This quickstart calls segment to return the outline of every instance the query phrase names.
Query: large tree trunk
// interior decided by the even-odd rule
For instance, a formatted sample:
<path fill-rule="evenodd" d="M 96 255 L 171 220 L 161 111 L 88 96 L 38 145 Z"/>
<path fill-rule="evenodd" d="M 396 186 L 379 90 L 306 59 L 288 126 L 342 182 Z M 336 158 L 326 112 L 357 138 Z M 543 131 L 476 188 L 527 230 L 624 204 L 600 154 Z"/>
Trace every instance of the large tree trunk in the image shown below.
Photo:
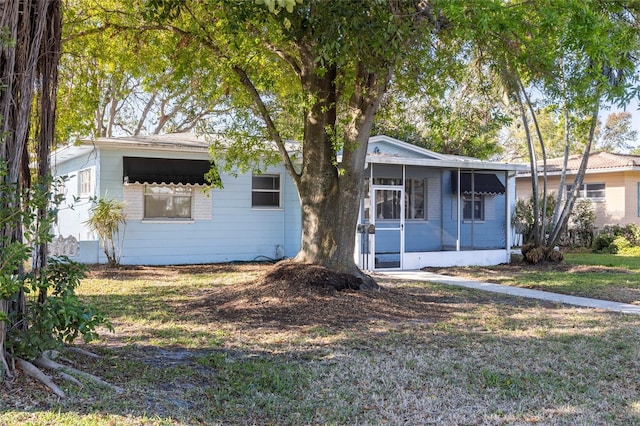
<path fill-rule="evenodd" d="M 337 161 L 334 143 L 336 128 L 338 93 L 335 85 L 337 69 L 331 68 L 322 74 L 316 71 L 313 51 L 301 48 L 301 80 L 305 92 L 316 94 L 317 101 L 311 106 L 305 117 L 303 160 L 303 165 L 298 184 L 302 213 L 302 229 L 301 248 L 294 261 L 321 265 L 342 272 L 358 276 L 363 280 L 362 288 L 377 288 L 374 280 L 362 272 L 355 263 L 355 236 L 360 205 L 363 193 L 364 171 L 368 143 L 374 115 L 377 110 L 389 78 L 388 72 L 381 78 L 378 74 L 366 72 L 364 67 L 358 67 L 354 92 L 349 100 L 348 121 L 345 126 L 341 162 Z"/>
<path fill-rule="evenodd" d="M 53 141 L 55 110 L 55 95 L 57 83 L 57 68 L 60 51 L 61 18 L 60 11 L 62 3 L 58 0 L 9 0 L 0 2 L 0 28 L 4 29 L 8 38 L 0 40 L 0 134 L 2 141 L 0 145 L 0 158 L 7 166 L 4 187 L 7 193 L 0 193 L 1 208 L 20 213 L 28 202 L 25 192 L 32 186 L 29 164 L 35 158 L 29 157 L 28 144 L 35 131 L 37 172 L 40 179 L 49 174 L 48 155 Z M 16 214 L 2 224 L 0 248 L 0 273 L 7 275 L 24 275 L 24 263 L 11 258 L 3 258 L 4 245 L 33 243 L 24 241 L 21 214 Z M 0 314 L 12 314 L 13 322 L 5 329 L 0 330 L 0 359 L 6 370 L 4 345 L 8 330 L 28 327 L 26 320 L 26 305 L 24 288 L 20 287 L 16 293 L 0 303 Z M 43 247 L 35 247 L 34 256 L 40 263 L 45 261 L 47 250 Z M 45 207 L 39 214 L 42 219 L 47 212 Z M 39 119 L 34 124 L 33 117 Z"/>

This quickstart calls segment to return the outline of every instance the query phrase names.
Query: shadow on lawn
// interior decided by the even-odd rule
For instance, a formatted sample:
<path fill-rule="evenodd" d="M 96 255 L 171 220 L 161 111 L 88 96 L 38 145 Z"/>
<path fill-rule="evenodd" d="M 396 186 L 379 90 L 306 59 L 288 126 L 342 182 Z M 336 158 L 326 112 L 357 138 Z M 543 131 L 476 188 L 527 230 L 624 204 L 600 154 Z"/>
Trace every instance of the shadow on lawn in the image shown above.
<path fill-rule="evenodd" d="M 425 424 L 432 413 L 444 419 L 451 411 L 444 410 L 456 396 L 465 402 L 458 405 L 467 409 L 458 423 L 473 423 L 488 416 L 498 408 L 518 421 L 528 413 L 547 412 L 561 419 L 567 405 L 590 408 L 596 393 L 614 415 L 637 397 L 637 392 L 615 394 L 640 362 L 640 340 L 636 339 L 638 319 L 615 323 L 616 314 L 594 314 L 571 310 L 554 304 L 425 283 L 406 283 L 400 280 L 381 279 L 381 291 L 338 291 L 299 277 L 270 281 L 259 279 L 222 286 L 190 287 L 173 278 L 176 285 L 155 288 L 146 282 L 129 294 L 86 296 L 116 322 L 116 334 L 104 334 L 101 341 L 84 347 L 102 354 L 102 359 L 73 358 L 79 366 L 125 388 L 125 394 L 117 397 L 107 390 L 74 388 L 68 401 L 57 401 L 38 389 L 19 398 L 9 394 L 2 408 L 26 412 L 50 410 L 67 416 L 113 416 L 115 424 L 236 424 L 379 423 L 399 409 L 396 419 L 412 419 Z M 595 409 L 590 423 L 598 424 L 602 414 Z M 164 272 L 160 276 L 169 277 L 175 272 Z"/>

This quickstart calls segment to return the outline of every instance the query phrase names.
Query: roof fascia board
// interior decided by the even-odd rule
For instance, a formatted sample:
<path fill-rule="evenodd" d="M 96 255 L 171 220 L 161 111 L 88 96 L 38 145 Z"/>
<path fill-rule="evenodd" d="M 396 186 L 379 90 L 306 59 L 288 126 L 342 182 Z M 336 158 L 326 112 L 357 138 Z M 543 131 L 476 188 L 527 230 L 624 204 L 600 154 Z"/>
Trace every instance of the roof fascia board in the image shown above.
<path fill-rule="evenodd" d="M 481 161 L 453 160 L 449 158 L 441 160 L 413 158 L 401 157 L 388 157 L 376 155 L 367 155 L 367 162 L 374 164 L 384 164 L 409 165 L 433 167 L 461 169 L 492 170 L 499 170 L 510 171 L 524 170 L 529 167 L 525 165 L 503 163 L 498 163 Z"/>
<path fill-rule="evenodd" d="M 640 171 L 640 166 L 624 166 L 626 167 L 611 168 L 589 169 L 586 170 L 585 175 L 600 173 L 610 173 L 621 172 L 636 171 Z M 558 176 L 563 173 L 560 171 L 554 171 L 550 172 L 547 172 L 547 176 Z M 573 175 L 577 174 L 577 170 L 567 170 L 567 175 Z M 531 173 L 522 173 L 517 176 L 527 177 L 531 177 Z M 544 170 L 539 170 L 540 177 Z"/>
<path fill-rule="evenodd" d="M 208 152 L 208 146 L 202 145 L 203 146 L 193 145 L 181 145 L 159 142 L 143 142 L 128 140 L 125 141 L 117 139 L 101 138 L 94 141 L 83 141 L 80 143 L 88 143 L 100 148 L 127 148 L 144 149 L 160 151 L 181 152 L 189 151 L 190 152 Z"/>
<path fill-rule="evenodd" d="M 431 156 L 438 159 L 443 160 L 449 159 L 449 156 L 432 151 L 407 142 L 401 141 L 397 139 L 384 135 L 378 135 L 370 138 L 369 140 L 369 144 L 379 142 L 386 142 L 399 147 L 422 155 Z"/>

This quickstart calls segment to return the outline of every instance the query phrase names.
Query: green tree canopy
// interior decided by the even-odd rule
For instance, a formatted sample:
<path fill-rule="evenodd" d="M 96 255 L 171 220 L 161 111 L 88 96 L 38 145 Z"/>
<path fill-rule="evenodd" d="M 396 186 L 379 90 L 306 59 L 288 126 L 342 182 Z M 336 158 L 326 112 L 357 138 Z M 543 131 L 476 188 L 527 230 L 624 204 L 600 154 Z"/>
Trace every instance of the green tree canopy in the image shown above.
<path fill-rule="evenodd" d="M 223 131 L 231 145 L 214 146 L 213 155 L 225 157 L 225 166 L 260 167 L 260 161 L 274 161 L 273 144 L 298 190 L 302 207 L 302 245 L 296 260 L 324 265 L 345 272 L 359 274 L 353 260 L 355 224 L 363 186 L 363 173 L 367 144 L 376 113 L 386 93 L 390 107 L 398 106 L 407 113 L 420 110 L 421 118 L 400 126 L 448 151 L 470 153 L 469 145 L 486 147 L 503 115 L 477 95 L 497 91 L 516 108 L 526 130 L 530 156 L 535 163 L 536 142 L 545 156 L 543 132 L 529 130 L 537 114 L 530 101 L 534 89 L 547 105 L 558 104 L 561 117 L 575 117 L 582 123 L 603 100 L 621 100 L 628 92 L 628 73 L 634 64 L 632 53 L 637 46 L 637 6 L 633 1 L 605 2 L 559 1 L 517 3 L 498 0 L 371 1 L 265 0 L 261 2 L 224 0 L 148 0 L 142 3 L 114 5 L 97 19 L 90 21 L 97 31 L 112 29 L 130 32 L 132 45 L 154 45 L 168 62 L 150 62 L 140 75 L 163 75 L 159 68 L 172 70 L 165 78 L 187 75 L 197 69 L 209 69 L 208 79 L 233 112 L 208 129 L 211 133 Z M 294 163 L 287 151 L 286 140 L 302 141 L 302 163 Z M 472 61 L 484 73 L 491 69 L 491 82 L 472 72 Z M 472 85 L 474 96 L 463 96 Z M 429 130 L 420 135 L 420 125 Z"/>
<path fill-rule="evenodd" d="M 461 58 L 457 58 L 449 63 L 448 78 L 436 85 L 432 84 L 419 87 L 417 93 L 409 97 L 400 90 L 394 90 L 387 93 L 381 109 L 376 116 L 373 132 L 388 135 L 441 153 L 468 156 L 484 159 L 495 157 L 501 152 L 498 136 L 499 131 L 511 120 L 492 79 L 487 77 L 488 73 L 473 60 L 466 62 Z"/>
<path fill-rule="evenodd" d="M 64 30 L 63 49 L 60 66 L 60 87 L 58 102 L 57 140 L 64 142 L 80 137 L 104 137 L 189 131 L 215 113 L 227 108 L 222 102 L 221 87 L 213 58 L 203 50 L 190 48 L 173 35 L 140 26 L 140 13 L 133 4 L 110 0 L 98 2 L 90 1 L 75 2 L 64 9 Z"/>

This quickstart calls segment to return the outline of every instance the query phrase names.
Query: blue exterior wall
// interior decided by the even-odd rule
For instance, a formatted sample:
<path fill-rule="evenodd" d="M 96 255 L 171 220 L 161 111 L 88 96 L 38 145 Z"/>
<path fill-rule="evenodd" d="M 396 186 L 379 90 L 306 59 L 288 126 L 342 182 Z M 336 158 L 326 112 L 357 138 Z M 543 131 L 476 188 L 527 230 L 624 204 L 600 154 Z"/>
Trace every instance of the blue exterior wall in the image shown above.
<path fill-rule="evenodd" d="M 427 220 L 405 220 L 405 231 L 404 252 L 411 253 L 456 250 L 458 226 L 457 207 L 457 195 L 451 190 L 451 173 L 458 172 L 432 167 L 406 166 L 405 171 L 405 179 L 424 179 L 427 184 Z M 464 221 L 460 224 L 460 249 L 502 249 L 506 247 L 505 195 L 485 195 L 485 220 L 476 222 Z M 398 233 L 383 231 L 375 234 L 375 253 L 396 253 L 399 246 Z M 402 165 L 373 164 L 373 177 L 402 178 Z M 376 230 L 387 227 L 399 227 L 400 221 L 384 220 L 376 222 Z M 505 172 L 487 172 L 496 174 L 501 183 L 505 184 Z"/>
<path fill-rule="evenodd" d="M 460 243 L 461 249 L 498 249 L 506 247 L 505 235 L 506 223 L 505 194 L 500 195 L 485 195 L 485 220 L 472 223 L 471 221 L 462 221 L 460 228 Z M 457 195 L 451 190 L 451 176 L 457 170 L 443 170 L 442 175 L 443 210 L 443 250 L 455 250 L 456 246 L 457 224 Z M 501 183 L 506 186 L 505 172 L 494 172 Z M 483 171 L 478 173 L 488 173 Z"/>
<path fill-rule="evenodd" d="M 187 264 L 274 259 L 281 256 L 294 257 L 300 248 L 301 216 L 299 200 L 294 184 L 282 166 L 270 167 L 264 173 L 279 174 L 281 183 L 281 208 L 251 208 L 251 173 L 236 175 L 222 174 L 223 189 L 212 189 L 207 197 L 203 196 L 201 187 L 193 187 L 196 194 L 194 219 L 189 221 L 144 220 L 142 216 L 143 186 L 138 184 L 123 185 L 123 156 L 162 158 L 209 159 L 206 151 L 145 148 L 133 145 L 127 148 L 107 147 L 103 144 L 68 160 L 58 160 L 54 168 L 57 175 L 69 175 L 65 190 L 69 201 L 78 193 L 77 174 L 79 170 L 93 169 L 94 196 L 124 200 L 128 217 L 123 241 L 121 264 Z M 408 254 L 456 250 L 457 226 L 457 198 L 451 188 L 451 174 L 457 171 L 433 165 L 425 166 L 403 166 L 399 164 L 370 164 L 374 172 L 374 177 L 424 179 L 426 186 L 426 219 L 404 221 L 404 251 Z M 460 249 L 506 249 L 505 234 L 506 223 L 505 195 L 486 196 L 485 221 L 472 223 L 462 222 Z M 61 210 L 54 234 L 65 236 L 73 235 L 80 241 L 80 255 L 78 260 L 88 263 L 107 261 L 95 237 L 83 223 L 89 218 L 90 199 L 86 197 L 76 202 L 73 209 L 67 208 Z M 377 253 L 393 253 L 398 247 L 400 234 L 389 231 L 375 233 L 375 248 Z M 380 148 L 387 162 L 390 157 L 407 158 L 418 157 L 416 153 L 383 141 L 372 145 Z M 477 173 L 494 173 L 505 186 L 505 172 L 478 171 Z M 386 225 L 400 225 L 391 221 L 377 221 L 378 229 Z"/>
<path fill-rule="evenodd" d="M 300 205 L 295 187 L 283 167 L 268 168 L 264 173 L 278 173 L 281 178 L 281 208 L 267 209 L 252 209 L 251 204 L 251 174 L 241 174 L 237 177 L 225 174 L 221 176 L 224 189 L 212 189 L 208 198 L 203 198 L 211 215 L 206 219 L 197 218 L 185 222 L 148 220 L 132 217 L 131 206 L 124 205 L 129 217 L 126 224 L 121 259 L 121 264 L 185 264 L 274 259 L 277 255 L 291 257 L 296 255 L 300 246 Z M 101 148 L 94 158 L 100 158 L 96 166 L 99 178 L 96 193 L 101 197 L 125 200 L 122 174 L 123 156 L 133 156 L 163 158 L 208 159 L 208 153 L 186 152 L 167 152 L 152 150 L 129 150 Z M 86 240 L 89 233 L 84 225 L 68 215 L 60 217 L 60 232 L 65 236 L 72 231 L 78 233 Z M 85 160 L 75 159 L 58 165 L 57 170 L 69 173 Z M 142 202 L 143 185 L 130 185 L 129 191 Z M 105 261 L 104 255 L 100 254 L 100 262 Z M 194 187 L 194 191 L 202 191 L 201 187 Z"/>
<path fill-rule="evenodd" d="M 52 173 L 56 176 L 66 176 L 64 187 L 65 201 L 59 206 L 58 219 L 51 232 L 57 236 L 61 235 L 64 237 L 73 236 L 79 241 L 86 241 L 95 240 L 93 233 L 87 229 L 84 223 L 91 216 L 89 211 L 92 206 L 90 197 L 85 197 L 79 198 L 79 190 L 78 171 L 88 169 L 92 171 L 93 186 L 92 195 L 96 195 L 96 179 L 99 174 L 99 160 L 96 150 L 88 153 L 84 153 L 67 161 L 57 163 L 54 157 L 53 162 Z"/>

